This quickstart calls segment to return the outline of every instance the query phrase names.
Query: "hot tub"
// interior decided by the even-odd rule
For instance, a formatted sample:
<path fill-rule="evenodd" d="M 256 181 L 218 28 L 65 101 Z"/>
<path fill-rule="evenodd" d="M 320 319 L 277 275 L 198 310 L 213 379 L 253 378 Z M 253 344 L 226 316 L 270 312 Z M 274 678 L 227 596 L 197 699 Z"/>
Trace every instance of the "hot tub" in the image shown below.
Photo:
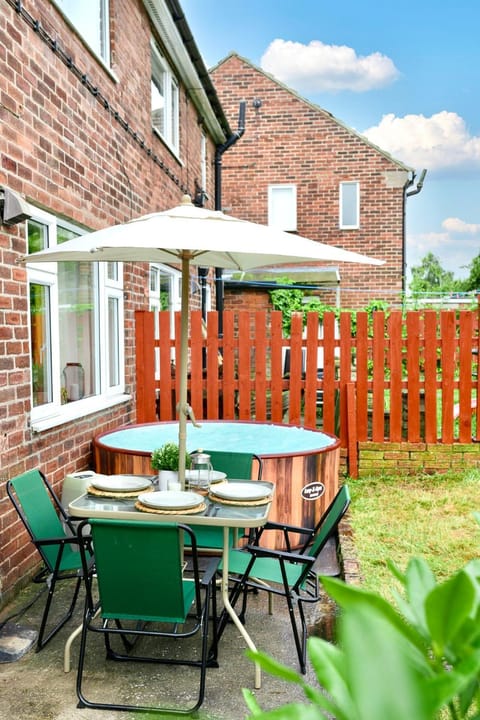
<path fill-rule="evenodd" d="M 222 451 L 252 452 L 261 457 L 263 469 L 263 479 L 273 482 L 276 488 L 269 519 L 290 524 L 313 527 L 336 494 L 339 483 L 339 439 L 330 434 L 289 425 L 255 422 L 202 421 L 199 428 L 187 423 L 187 447 L 190 452 L 199 448 Z M 150 457 L 153 450 L 169 441 L 178 442 L 178 422 L 160 422 L 127 426 L 98 435 L 93 441 L 95 468 L 97 472 L 107 474 L 154 474 L 150 464 Z M 271 538 L 268 544 L 272 547 L 283 547 L 281 533 L 267 533 Z"/>

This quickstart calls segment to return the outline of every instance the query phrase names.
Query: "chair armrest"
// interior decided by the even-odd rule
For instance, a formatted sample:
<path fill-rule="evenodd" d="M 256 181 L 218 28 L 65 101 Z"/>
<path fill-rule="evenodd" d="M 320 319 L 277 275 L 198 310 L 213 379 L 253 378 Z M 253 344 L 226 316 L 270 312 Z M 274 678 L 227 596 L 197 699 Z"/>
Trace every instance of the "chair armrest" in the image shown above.
<path fill-rule="evenodd" d="M 308 528 L 303 526 L 296 526 L 278 522 L 268 521 L 262 528 L 262 530 L 266 530 L 270 529 L 277 530 L 282 530 L 285 532 L 292 532 L 304 534 L 312 535 L 314 531 L 312 528 Z"/>
<path fill-rule="evenodd" d="M 79 546 L 84 545 L 90 555 L 93 555 L 92 540 L 91 535 L 84 535 L 81 539 L 76 536 L 64 536 L 56 538 L 35 538 L 34 545 L 62 545 L 62 546 L 74 544 Z"/>
<path fill-rule="evenodd" d="M 34 543 L 40 545 L 51 545 L 60 544 L 64 545 L 69 544 L 79 544 L 79 540 L 76 536 L 69 537 L 71 536 L 60 536 L 62 537 L 44 538 L 35 538 Z"/>
<path fill-rule="evenodd" d="M 252 545 L 246 545 L 243 550 L 260 557 L 270 557 L 276 559 L 282 559 L 294 563 L 302 563 L 306 565 L 313 565 L 315 561 L 315 558 L 311 556 L 287 551 L 273 549 Z"/>
<path fill-rule="evenodd" d="M 297 533 L 306 535 L 311 539 L 314 534 L 314 529 L 300 526 L 289 525 L 287 524 L 270 521 L 256 530 L 254 539 L 256 543 L 260 542 L 263 532 L 267 530 L 273 530 L 282 532 L 284 537 L 284 541 L 289 552 L 291 552 L 290 533 Z"/>
<path fill-rule="evenodd" d="M 212 557 L 204 571 L 200 581 L 201 585 L 207 586 L 211 583 L 214 577 L 217 572 L 219 564 L 221 560 L 221 557 Z"/>

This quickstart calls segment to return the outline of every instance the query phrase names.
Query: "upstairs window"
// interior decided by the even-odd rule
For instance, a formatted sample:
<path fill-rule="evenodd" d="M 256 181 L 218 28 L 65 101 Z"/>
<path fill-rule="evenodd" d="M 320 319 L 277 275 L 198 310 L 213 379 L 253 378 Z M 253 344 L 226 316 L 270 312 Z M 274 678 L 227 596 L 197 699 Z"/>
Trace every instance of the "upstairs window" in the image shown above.
<path fill-rule="evenodd" d="M 268 188 L 268 225 L 286 231 L 297 231 L 297 207 L 296 186 L 289 184 L 282 184 L 280 185 L 270 185 Z"/>
<path fill-rule="evenodd" d="M 340 189 L 339 193 L 340 199 L 340 212 L 339 223 L 340 229 L 358 229 L 360 226 L 360 207 L 359 184 L 356 180 L 349 182 L 344 182 L 340 183 Z"/>
<path fill-rule="evenodd" d="M 152 124 L 154 129 L 175 154 L 179 154 L 179 88 L 178 83 L 165 59 L 156 45 L 152 43 L 151 58 L 152 69 L 151 84 L 151 102 Z"/>
<path fill-rule="evenodd" d="M 77 0 L 55 0 L 56 4 L 68 19 L 88 45 L 106 64 L 109 64 L 109 56 L 110 52 L 109 39 L 109 0 L 83 0 L 80 2 Z"/>

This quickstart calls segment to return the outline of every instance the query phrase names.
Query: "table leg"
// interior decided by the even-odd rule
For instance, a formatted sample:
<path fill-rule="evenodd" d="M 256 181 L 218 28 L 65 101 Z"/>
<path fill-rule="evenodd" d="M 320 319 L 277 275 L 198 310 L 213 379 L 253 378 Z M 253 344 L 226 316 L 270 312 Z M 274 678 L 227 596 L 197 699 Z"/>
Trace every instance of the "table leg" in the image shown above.
<path fill-rule="evenodd" d="M 64 672 L 66 673 L 70 672 L 71 667 L 70 654 L 71 646 L 75 638 L 82 632 L 83 624 L 80 624 L 70 635 L 67 640 L 65 645 L 64 654 Z"/>
<path fill-rule="evenodd" d="M 248 646 L 252 651 L 256 651 L 256 647 L 244 626 L 240 621 L 236 613 L 229 600 L 228 583 L 229 544 L 229 527 L 223 527 L 223 556 L 222 579 L 222 598 L 225 609 L 231 618 L 233 622 L 245 640 Z M 261 688 L 261 667 L 255 662 L 255 689 Z"/>

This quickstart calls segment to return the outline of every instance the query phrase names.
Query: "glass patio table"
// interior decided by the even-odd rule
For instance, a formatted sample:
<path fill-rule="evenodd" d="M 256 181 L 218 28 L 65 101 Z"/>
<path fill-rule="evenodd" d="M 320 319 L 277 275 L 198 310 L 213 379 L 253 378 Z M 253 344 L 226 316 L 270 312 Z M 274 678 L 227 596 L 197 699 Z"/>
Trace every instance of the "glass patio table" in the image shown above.
<path fill-rule="evenodd" d="M 183 512 L 163 514 L 144 512 L 135 508 L 136 498 L 117 498 L 92 496 L 87 493 L 80 496 L 71 502 L 68 507 L 69 514 L 73 520 L 89 518 L 101 518 L 158 522 L 179 522 L 190 526 L 201 525 L 223 527 L 222 571 L 221 590 L 223 605 L 250 649 L 255 650 L 255 645 L 230 603 L 228 589 L 229 555 L 230 529 L 251 528 L 261 527 L 266 524 L 271 506 L 271 501 L 264 504 L 236 504 L 212 501 L 209 497 L 204 497 L 205 509 L 200 512 L 188 514 Z M 70 651 L 71 643 L 81 629 L 77 628 L 67 641 L 65 651 L 64 665 L 67 672 L 70 667 Z M 265 485 L 269 496 L 274 492 L 274 483 L 262 480 L 254 482 L 256 487 L 260 484 Z M 259 665 L 255 665 L 255 688 L 261 688 L 261 674 Z M 243 480 L 228 479 L 228 483 L 250 482 Z"/>

